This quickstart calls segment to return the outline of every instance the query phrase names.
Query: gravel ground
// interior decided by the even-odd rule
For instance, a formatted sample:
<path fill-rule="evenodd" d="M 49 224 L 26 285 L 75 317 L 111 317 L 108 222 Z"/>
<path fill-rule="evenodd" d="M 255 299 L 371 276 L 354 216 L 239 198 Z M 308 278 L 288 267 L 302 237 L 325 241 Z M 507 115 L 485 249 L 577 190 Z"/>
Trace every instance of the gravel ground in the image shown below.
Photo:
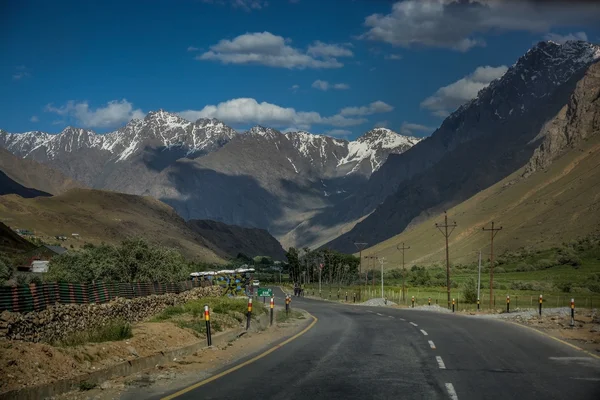
<path fill-rule="evenodd" d="M 388 300 L 386 305 L 384 298 L 375 298 L 366 301 L 362 303 L 358 303 L 357 305 L 370 306 L 388 306 L 397 305 L 397 304 L 389 300 Z"/>
<path fill-rule="evenodd" d="M 517 309 L 509 313 L 493 314 L 479 314 L 474 316 L 482 318 L 505 319 L 521 319 L 528 320 L 534 318 L 538 318 L 540 312 L 536 309 L 532 309 L 522 310 Z M 570 307 L 562 307 L 560 308 L 544 308 L 542 311 L 542 316 L 570 316 Z"/>
<path fill-rule="evenodd" d="M 429 311 L 436 312 L 447 313 L 451 313 L 452 311 L 446 308 L 442 307 L 438 305 L 434 305 L 428 306 L 430 305 L 422 305 L 420 306 L 415 306 L 414 309 L 415 310 Z M 414 308 L 410 308 L 408 309 L 412 309 Z"/>

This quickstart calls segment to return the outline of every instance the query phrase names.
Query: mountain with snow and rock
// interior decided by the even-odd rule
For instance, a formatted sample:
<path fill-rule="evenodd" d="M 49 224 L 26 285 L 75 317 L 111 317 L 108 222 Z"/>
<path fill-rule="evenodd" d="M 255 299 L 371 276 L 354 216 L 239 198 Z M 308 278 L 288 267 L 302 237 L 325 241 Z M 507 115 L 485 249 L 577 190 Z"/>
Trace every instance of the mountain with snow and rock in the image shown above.
<path fill-rule="evenodd" d="M 504 75 L 479 92 L 478 96 L 453 112 L 432 135 L 400 155 L 390 155 L 386 163 L 373 174 L 361 192 L 339 204 L 333 213 L 321 213 L 305 224 L 309 226 L 344 227 L 345 233 L 328 243 L 329 247 L 352 252 L 352 240 L 377 243 L 401 232 L 409 226 L 464 200 L 501 180 L 526 164 L 540 143 L 542 129 L 568 102 L 578 83 L 592 64 L 600 60 L 600 46 L 582 41 L 569 41 L 562 45 L 548 41 L 538 43 L 517 60 Z M 296 236 L 308 236 L 303 232 L 295 232 Z"/>
<path fill-rule="evenodd" d="M 0 131 L 0 145 L 18 156 L 47 164 L 89 187 L 155 197 L 169 203 L 186 219 L 210 219 L 236 225 L 269 229 L 277 235 L 282 235 L 315 210 L 330 206 L 353 191 L 384 163 L 389 155 L 401 153 L 421 139 L 403 136 L 383 127 L 371 130 L 353 142 L 303 131 L 283 133 L 275 129 L 257 125 L 242 133 L 215 119 L 201 119 L 191 122 L 163 110 L 148 113 L 144 119 L 135 119 L 116 131 L 103 134 L 84 129 L 69 127 L 56 135 L 37 131 L 15 134 Z"/>

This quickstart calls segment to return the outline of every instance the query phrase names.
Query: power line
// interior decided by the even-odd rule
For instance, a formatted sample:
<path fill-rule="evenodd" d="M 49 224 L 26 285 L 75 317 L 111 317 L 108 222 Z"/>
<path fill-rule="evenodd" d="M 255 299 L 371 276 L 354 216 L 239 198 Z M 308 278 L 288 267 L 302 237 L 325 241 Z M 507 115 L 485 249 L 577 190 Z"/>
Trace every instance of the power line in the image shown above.
<path fill-rule="evenodd" d="M 436 223 L 435 225 L 445 237 L 446 243 L 446 255 L 447 289 L 447 297 L 448 307 L 450 310 L 451 304 L 450 281 L 450 271 L 449 254 L 448 239 L 451 234 L 457 225 L 455 221 L 453 224 L 448 224 L 447 212 L 444 210 L 444 225 Z M 448 227 L 452 228 L 448 233 Z M 440 229 L 444 227 L 444 230 Z"/>
<path fill-rule="evenodd" d="M 490 265 L 490 309 L 492 308 L 493 290 L 493 273 L 494 257 L 493 259 L 494 254 L 493 252 L 494 248 L 493 246 L 494 238 L 501 229 L 502 231 L 502 227 L 496 228 L 494 228 L 494 221 L 492 221 L 491 224 L 491 228 L 487 228 L 483 227 L 482 230 L 485 231 L 490 231 L 491 233 L 491 242 Z"/>

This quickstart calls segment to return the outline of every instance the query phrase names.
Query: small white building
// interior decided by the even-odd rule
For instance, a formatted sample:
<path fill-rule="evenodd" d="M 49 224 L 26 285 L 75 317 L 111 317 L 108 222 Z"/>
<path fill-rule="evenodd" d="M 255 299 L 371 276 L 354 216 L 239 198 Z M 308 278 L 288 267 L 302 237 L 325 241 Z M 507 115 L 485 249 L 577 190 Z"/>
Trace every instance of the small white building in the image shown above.
<path fill-rule="evenodd" d="M 49 265 L 49 261 L 35 260 L 32 263 L 31 272 L 38 273 L 44 273 L 48 272 Z"/>

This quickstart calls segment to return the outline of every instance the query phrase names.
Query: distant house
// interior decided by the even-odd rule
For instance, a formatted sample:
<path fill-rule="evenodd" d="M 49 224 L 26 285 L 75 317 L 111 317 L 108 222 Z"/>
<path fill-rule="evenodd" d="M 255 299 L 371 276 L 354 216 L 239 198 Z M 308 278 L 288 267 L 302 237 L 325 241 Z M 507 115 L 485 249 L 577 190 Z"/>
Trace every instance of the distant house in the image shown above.
<path fill-rule="evenodd" d="M 24 254 L 26 260 L 22 266 L 17 268 L 18 270 L 31 272 L 36 261 L 44 261 L 49 262 L 52 257 L 65 253 L 67 249 L 60 246 L 44 245 L 32 250 Z M 42 265 L 44 264 L 38 264 L 39 268 L 43 268 Z"/>

